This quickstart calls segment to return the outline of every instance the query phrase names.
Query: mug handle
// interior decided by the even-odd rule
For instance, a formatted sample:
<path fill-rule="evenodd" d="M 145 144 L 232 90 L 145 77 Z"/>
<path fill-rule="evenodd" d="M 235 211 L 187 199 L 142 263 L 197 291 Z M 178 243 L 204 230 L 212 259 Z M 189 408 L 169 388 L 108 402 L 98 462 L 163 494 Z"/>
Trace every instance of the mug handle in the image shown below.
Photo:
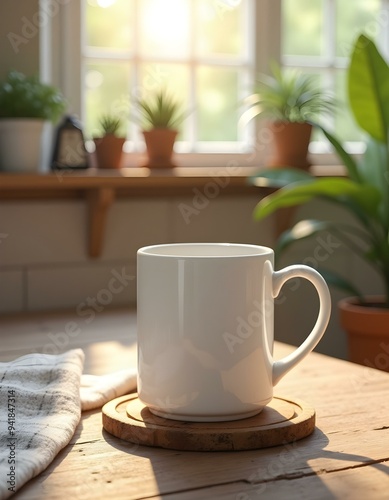
<path fill-rule="evenodd" d="M 314 269 L 308 266 L 302 265 L 292 265 L 281 270 L 273 272 L 273 298 L 276 298 L 285 282 L 293 278 L 299 277 L 309 280 L 315 287 L 319 296 L 320 306 L 318 316 L 315 324 L 311 332 L 302 344 L 293 352 L 280 360 L 273 362 L 273 373 L 272 378 L 274 387 L 278 383 L 283 376 L 288 372 L 313 350 L 323 336 L 329 322 L 331 310 L 331 296 L 327 285 L 323 277 Z"/>

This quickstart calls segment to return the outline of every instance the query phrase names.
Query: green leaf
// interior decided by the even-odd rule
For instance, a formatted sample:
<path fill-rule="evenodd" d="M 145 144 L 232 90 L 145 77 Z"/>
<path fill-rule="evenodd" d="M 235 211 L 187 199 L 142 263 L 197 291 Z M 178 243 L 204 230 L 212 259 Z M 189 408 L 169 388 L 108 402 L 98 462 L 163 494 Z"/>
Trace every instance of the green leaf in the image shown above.
<path fill-rule="evenodd" d="M 361 182 L 361 177 L 358 168 L 357 164 L 353 158 L 350 154 L 346 152 L 338 140 L 330 133 L 324 128 L 320 125 L 316 123 L 312 123 L 312 125 L 318 128 L 323 132 L 325 136 L 333 146 L 339 157 L 347 169 L 349 177 L 356 182 Z"/>
<path fill-rule="evenodd" d="M 371 139 L 367 142 L 366 151 L 359 163 L 359 170 L 364 182 L 373 186 L 381 193 L 381 203 L 379 209 L 380 219 L 387 233 L 389 230 L 389 152 L 387 147 L 383 144 L 373 139 Z"/>
<path fill-rule="evenodd" d="M 356 42 L 352 56 L 348 72 L 348 88 L 350 105 L 359 126 L 377 140 L 381 142 L 387 142 L 389 126 L 389 67 L 378 51 L 373 41 L 368 38 L 364 35 L 361 35 Z"/>
<path fill-rule="evenodd" d="M 292 244 L 299 241 L 312 237 L 318 233 L 332 228 L 333 225 L 334 224 L 326 221 L 308 219 L 297 222 L 292 228 L 287 230 L 282 233 L 277 242 L 276 249 L 277 254 L 282 252 Z"/>
<path fill-rule="evenodd" d="M 4 81 L 0 82 L 0 118 L 42 118 L 55 122 L 59 119 L 66 107 L 66 102 L 59 89 L 41 82 L 37 76 L 26 76 L 22 73 L 15 71 L 10 71 Z"/>
<path fill-rule="evenodd" d="M 333 198 L 330 200 L 337 204 L 341 207 L 345 208 L 353 214 L 366 228 L 371 229 L 371 220 L 368 213 L 366 213 L 365 208 L 361 206 L 353 200 L 349 198 L 344 198 L 340 197 L 338 198 Z M 375 212 L 374 217 L 378 216 Z"/>
<path fill-rule="evenodd" d="M 314 180 L 314 177 L 310 174 L 300 169 L 294 168 L 272 168 L 270 169 L 265 169 L 261 171 L 256 175 L 248 178 L 248 182 L 253 185 L 257 186 L 274 187 L 283 187 L 295 182 L 306 180 Z"/>
<path fill-rule="evenodd" d="M 384 269 L 386 273 L 389 271 L 389 247 L 387 243 L 387 239 L 385 236 L 377 242 L 365 255 L 365 259 L 370 262 L 377 265 L 383 270 Z"/>
<path fill-rule="evenodd" d="M 264 198 L 258 203 L 254 210 L 254 218 L 260 220 L 274 212 L 280 208 L 304 204 L 316 197 L 324 197 L 343 202 L 352 201 L 370 215 L 376 216 L 380 198 L 380 194 L 375 187 L 366 185 L 361 185 L 349 179 L 333 177 L 318 179 L 314 181 L 303 181 L 287 186 Z"/>
<path fill-rule="evenodd" d="M 281 253 L 292 244 L 314 236 L 324 231 L 330 232 L 353 252 L 364 258 L 366 255 L 366 249 L 371 247 L 374 243 L 372 238 L 368 231 L 362 229 L 358 226 L 338 222 L 317 220 L 313 219 L 308 219 L 297 222 L 292 228 L 287 230 L 282 233 L 277 242 L 276 253 Z"/>

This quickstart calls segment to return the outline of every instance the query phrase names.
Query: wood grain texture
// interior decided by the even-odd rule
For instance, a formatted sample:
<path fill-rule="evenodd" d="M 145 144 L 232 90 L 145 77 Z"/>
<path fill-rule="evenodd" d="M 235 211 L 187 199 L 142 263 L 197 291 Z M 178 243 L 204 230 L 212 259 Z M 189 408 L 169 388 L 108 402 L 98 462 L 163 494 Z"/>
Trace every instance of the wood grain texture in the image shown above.
<path fill-rule="evenodd" d="M 118 397 L 105 405 L 102 410 L 102 419 L 104 429 L 113 435 L 127 441 L 141 445 L 188 451 L 237 451 L 259 449 L 294 442 L 307 436 L 313 432 L 315 424 L 315 411 L 311 406 L 300 400 L 291 400 L 279 397 L 274 398 L 260 414 L 250 418 L 226 422 L 213 422 L 205 423 L 183 422 L 162 418 L 152 414 L 147 407 L 140 402 L 136 394 Z"/>
<path fill-rule="evenodd" d="M 124 168 L 116 170 L 100 170 L 92 168 L 84 171 L 67 171 L 44 174 L 18 174 L 0 173 L 0 200 L 21 199 L 34 199 L 38 197 L 42 199 L 51 199 L 59 196 L 72 198 L 83 196 L 90 190 L 107 188 L 115 190 L 115 196 L 165 196 L 189 194 L 193 195 L 193 188 L 202 189 L 211 182 L 219 181 L 220 195 L 236 194 L 259 193 L 258 188 L 247 183 L 247 176 L 253 175 L 258 169 L 254 167 L 243 167 L 234 171 L 223 168 L 178 168 L 165 171 L 158 170 L 154 171 L 147 168 Z M 266 193 L 267 188 L 262 188 Z"/>
<path fill-rule="evenodd" d="M 318 354 L 314 352 L 283 379 L 275 389 L 276 396 L 283 394 L 310 402 L 316 411 L 316 428 L 310 436 L 299 441 L 265 449 L 234 452 L 201 452 L 179 451 L 143 446 L 118 439 L 103 429 L 101 411 L 85 412 L 71 442 L 42 474 L 28 483 L 14 498 L 21 499 L 98 499 L 102 498 L 129 499 L 159 498 L 176 500 L 219 499 L 248 500 L 261 498 L 281 500 L 286 499 L 353 499 L 387 500 L 389 487 L 389 374 Z M 86 354 L 86 371 L 97 374 L 124 368 L 136 359 L 135 340 L 136 330 L 135 313 L 128 311 L 107 311 L 98 314 L 91 324 L 84 325 L 79 337 L 70 340 L 64 348 L 83 347 Z M 1 361 L 8 360 L 25 353 L 44 348 L 48 341 L 48 332 L 63 331 L 67 321 L 75 321 L 82 325 L 82 319 L 73 313 L 58 315 L 31 315 L 26 319 L 14 317 L 0 320 Z M 291 352 L 292 347 L 276 343 L 274 355 L 278 358 Z"/>

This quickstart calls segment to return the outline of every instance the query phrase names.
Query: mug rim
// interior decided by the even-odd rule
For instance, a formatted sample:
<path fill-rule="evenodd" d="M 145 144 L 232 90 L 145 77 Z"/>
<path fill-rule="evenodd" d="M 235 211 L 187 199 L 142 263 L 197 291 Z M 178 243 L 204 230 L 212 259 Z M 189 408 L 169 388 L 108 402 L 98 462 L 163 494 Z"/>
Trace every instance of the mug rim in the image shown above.
<path fill-rule="evenodd" d="M 236 243 L 225 243 L 203 242 L 201 243 L 172 243 L 149 245 L 138 249 L 137 254 L 150 257 L 171 258 L 175 259 L 180 258 L 206 259 L 223 258 L 249 258 L 262 256 L 270 256 L 274 254 L 273 248 L 259 245 Z M 241 249 L 241 252 L 227 254 L 229 253 L 207 254 L 190 254 L 180 253 L 163 253 L 162 250 L 174 249 L 178 250 L 180 248 L 187 249 L 191 247 L 201 249 L 205 249 L 205 247 L 213 247 L 216 249 L 229 249 L 237 251 Z"/>

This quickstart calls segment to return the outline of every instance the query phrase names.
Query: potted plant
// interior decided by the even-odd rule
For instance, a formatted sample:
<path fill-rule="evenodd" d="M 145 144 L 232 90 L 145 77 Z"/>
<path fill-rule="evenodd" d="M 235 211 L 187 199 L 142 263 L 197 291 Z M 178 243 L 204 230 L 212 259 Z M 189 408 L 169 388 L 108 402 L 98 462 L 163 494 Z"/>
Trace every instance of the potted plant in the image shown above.
<path fill-rule="evenodd" d="M 138 105 L 141 116 L 141 121 L 144 125 L 142 132 L 145 140 L 148 159 L 147 167 L 154 168 L 167 168 L 174 167 L 175 163 L 172 160 L 174 145 L 178 132 L 177 128 L 184 119 L 184 114 L 181 110 L 180 104 L 171 97 L 166 90 L 161 90 L 154 96 L 144 98 L 138 101 Z"/>
<path fill-rule="evenodd" d="M 267 162 L 268 166 L 278 167 L 287 166 L 308 169 L 309 165 L 307 157 L 312 128 L 310 121 L 318 117 L 321 113 L 330 111 L 333 107 L 333 100 L 330 95 L 322 92 L 314 76 L 305 74 L 295 69 L 281 69 L 277 63 L 273 62 L 271 68 L 271 75 L 262 75 L 256 86 L 255 93 L 246 99 L 251 106 L 243 114 L 240 121 L 243 125 L 256 116 L 264 117 L 267 121 L 267 125 L 272 134 L 272 156 Z"/>
<path fill-rule="evenodd" d="M 283 233 L 278 241 L 278 250 L 282 250 L 294 243 L 315 235 L 324 230 L 334 233 L 350 250 L 363 258 L 381 277 L 385 295 L 381 297 L 365 297 L 344 277 L 324 271 L 327 281 L 345 290 L 355 296 L 340 302 L 340 315 L 342 325 L 348 332 L 350 360 L 364 364 L 367 360 L 389 371 L 389 363 L 379 365 L 380 356 L 389 354 L 389 105 L 389 67 L 371 40 L 362 34 L 356 41 L 348 69 L 348 90 L 350 107 L 357 122 L 367 135 L 366 150 L 359 162 L 346 152 L 338 140 L 329 132 L 318 125 L 333 146 L 348 172 L 348 178 L 329 177 L 325 178 L 315 178 L 307 173 L 298 172 L 297 181 L 290 183 L 296 173 L 290 169 L 264 172 L 262 175 L 284 186 L 259 202 L 254 213 L 257 220 L 262 219 L 281 207 L 290 207 L 304 204 L 317 197 L 322 197 L 342 206 L 351 213 L 357 224 L 351 224 L 339 221 L 307 220 L 298 222 L 293 228 Z"/>
<path fill-rule="evenodd" d="M 53 122 L 57 121 L 65 109 L 65 101 L 60 91 L 55 87 L 40 82 L 38 77 L 34 76 L 28 77 L 18 71 L 11 71 L 0 85 L 0 170 L 7 171 L 37 171 L 40 163 L 42 131 L 45 121 L 49 120 Z"/>
<path fill-rule="evenodd" d="M 122 122 L 120 118 L 109 114 L 101 117 L 99 123 L 102 130 L 102 136 L 94 138 L 96 158 L 98 168 L 106 169 L 111 168 L 117 169 L 121 167 L 122 153 L 124 143 L 126 139 L 123 137 L 119 136 L 119 132 L 122 127 Z"/>

